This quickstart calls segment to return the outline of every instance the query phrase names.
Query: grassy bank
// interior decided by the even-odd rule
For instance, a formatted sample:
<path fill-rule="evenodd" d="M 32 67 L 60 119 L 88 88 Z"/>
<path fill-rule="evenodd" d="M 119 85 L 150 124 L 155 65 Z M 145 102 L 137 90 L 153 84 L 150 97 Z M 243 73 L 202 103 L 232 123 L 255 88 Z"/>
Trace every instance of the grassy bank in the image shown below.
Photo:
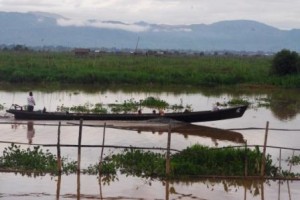
<path fill-rule="evenodd" d="M 71 53 L 26 52 L 0 52 L 0 79 L 2 82 L 17 83 L 34 83 L 40 84 L 44 83 L 63 84 L 95 84 L 102 85 L 123 84 L 134 85 L 138 84 L 169 85 L 213 86 L 220 85 L 253 84 L 273 85 L 278 86 L 296 88 L 300 87 L 300 76 L 294 75 L 280 77 L 270 74 L 271 61 L 272 57 L 252 57 L 230 56 L 147 56 L 121 55 L 97 55 L 81 57 L 77 57 Z"/>

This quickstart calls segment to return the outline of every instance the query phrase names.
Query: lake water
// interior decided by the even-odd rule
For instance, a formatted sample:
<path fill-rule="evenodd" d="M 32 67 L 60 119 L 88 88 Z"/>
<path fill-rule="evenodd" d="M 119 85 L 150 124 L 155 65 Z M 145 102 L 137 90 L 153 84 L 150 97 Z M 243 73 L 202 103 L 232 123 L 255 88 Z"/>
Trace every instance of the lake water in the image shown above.
<path fill-rule="evenodd" d="M 177 104 L 190 105 L 193 110 L 210 110 L 215 102 L 226 102 L 234 98 L 241 98 L 254 103 L 246 112 L 243 117 L 229 120 L 200 123 L 194 123 L 194 125 L 223 129 L 234 129 L 250 145 L 264 145 L 266 123 L 269 122 L 269 127 L 267 144 L 271 146 L 300 149 L 300 104 L 299 90 L 275 90 L 243 92 L 235 90 L 231 91 L 220 90 L 213 92 L 209 90 L 165 92 L 150 91 L 146 92 L 117 90 L 105 90 L 89 92 L 79 90 L 65 90 L 45 92 L 37 90 L 33 92 L 37 105 L 35 109 L 41 109 L 45 107 L 49 111 L 53 110 L 62 105 L 69 107 L 79 105 L 101 103 L 105 104 L 114 103 L 122 103 L 126 100 L 133 99 L 137 101 L 150 96 L 157 97 L 171 104 Z M 109 184 L 99 183 L 96 176 L 80 175 L 79 182 L 77 175 L 62 176 L 60 184 L 57 177 L 52 177 L 48 175 L 41 177 L 29 177 L 18 174 L 1 172 L 0 177 L 0 199 L 55 199 L 59 193 L 59 199 L 76 199 L 79 194 L 81 199 L 221 199 L 300 199 L 299 181 L 286 182 L 270 181 L 262 183 L 226 180 L 205 180 L 182 182 L 174 182 L 166 183 L 156 180 L 146 180 L 142 178 L 126 176 L 119 174 L 118 179 Z M 0 115 L 1 128 L 0 135 L 0 153 L 12 142 L 23 143 L 22 148 L 30 147 L 29 143 L 41 145 L 57 143 L 58 121 L 33 121 L 34 133 L 28 133 L 28 121 L 16 121 L 2 109 Z M 105 145 L 113 145 L 166 148 L 168 134 L 158 132 L 123 130 L 112 128 L 105 128 Z M 197 134 L 189 135 L 182 133 L 171 133 L 171 148 L 179 150 L 183 149 L 194 144 L 201 144 L 213 147 L 231 146 L 242 145 L 238 139 L 213 133 L 211 129 L 199 129 Z M 12 104 L 25 105 L 28 91 L 12 91 L 0 90 L 0 104 L 7 108 Z M 103 127 L 83 126 L 82 145 L 102 145 L 104 131 Z M 77 144 L 79 127 L 62 121 L 61 134 L 61 144 Z M 81 167 L 85 169 L 88 165 L 98 163 L 102 148 L 83 148 L 81 155 Z M 286 170 L 291 169 L 284 160 L 293 155 L 300 155 L 299 151 L 281 150 L 281 167 Z M 62 156 L 72 160 L 77 160 L 77 148 L 67 147 L 62 149 Z M 268 148 L 267 153 L 271 155 L 274 163 L 279 166 L 280 149 Z M 260 107 L 256 105 L 264 99 L 272 99 L 271 107 Z M 120 152 L 120 149 L 108 148 L 104 150 L 105 155 Z M 48 149 L 56 155 L 56 147 L 42 147 Z M 291 170 L 300 174 L 300 168 L 293 166 Z M 100 124 L 97 122 L 83 122 L 87 123 Z"/>

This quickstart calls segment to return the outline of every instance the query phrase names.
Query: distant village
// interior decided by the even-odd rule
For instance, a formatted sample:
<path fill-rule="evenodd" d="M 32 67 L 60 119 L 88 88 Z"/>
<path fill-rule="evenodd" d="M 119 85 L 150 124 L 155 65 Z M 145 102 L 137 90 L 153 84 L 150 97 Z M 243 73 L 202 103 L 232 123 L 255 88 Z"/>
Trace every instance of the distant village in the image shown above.
<path fill-rule="evenodd" d="M 244 51 L 217 50 L 213 51 L 203 51 L 187 50 L 169 49 L 165 50 L 159 49 L 135 49 L 125 48 L 121 49 L 115 48 L 75 48 L 59 46 L 52 46 L 34 47 L 30 47 L 23 45 L 0 45 L 0 51 L 16 51 L 23 52 L 27 51 L 40 52 L 72 52 L 76 56 L 81 56 L 79 57 L 88 56 L 94 56 L 107 54 L 128 55 L 154 56 L 272 56 L 277 52 L 268 52 L 258 51 L 254 52 Z"/>

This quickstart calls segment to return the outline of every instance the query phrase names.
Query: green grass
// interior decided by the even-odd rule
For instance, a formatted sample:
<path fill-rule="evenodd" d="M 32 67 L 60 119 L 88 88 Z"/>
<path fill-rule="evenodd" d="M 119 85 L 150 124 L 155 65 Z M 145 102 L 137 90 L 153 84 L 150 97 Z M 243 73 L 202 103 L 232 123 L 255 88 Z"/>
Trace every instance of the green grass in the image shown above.
<path fill-rule="evenodd" d="M 258 84 L 273 85 L 287 87 L 300 87 L 300 75 L 294 75 L 279 77 L 270 73 L 272 57 L 252 57 L 230 56 L 146 56 L 120 55 L 115 55 L 111 54 L 98 56 L 80 57 L 76 57 L 72 53 L 38 52 L 0 52 L 0 78 L 2 82 L 17 83 L 35 83 L 84 84 L 96 84 L 101 85 L 124 84 L 133 85 L 142 84 L 147 85 L 151 84 L 158 85 L 180 85 L 203 86 L 231 85 L 246 84 Z"/>

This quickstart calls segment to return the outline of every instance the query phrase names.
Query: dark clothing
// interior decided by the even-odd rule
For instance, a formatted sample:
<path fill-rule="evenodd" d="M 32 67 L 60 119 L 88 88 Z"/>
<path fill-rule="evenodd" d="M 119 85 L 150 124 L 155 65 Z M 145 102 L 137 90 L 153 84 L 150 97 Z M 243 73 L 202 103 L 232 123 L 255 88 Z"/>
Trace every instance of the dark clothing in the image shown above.
<path fill-rule="evenodd" d="M 33 111 L 34 107 L 35 106 L 32 106 L 28 105 L 27 107 L 28 111 Z"/>

